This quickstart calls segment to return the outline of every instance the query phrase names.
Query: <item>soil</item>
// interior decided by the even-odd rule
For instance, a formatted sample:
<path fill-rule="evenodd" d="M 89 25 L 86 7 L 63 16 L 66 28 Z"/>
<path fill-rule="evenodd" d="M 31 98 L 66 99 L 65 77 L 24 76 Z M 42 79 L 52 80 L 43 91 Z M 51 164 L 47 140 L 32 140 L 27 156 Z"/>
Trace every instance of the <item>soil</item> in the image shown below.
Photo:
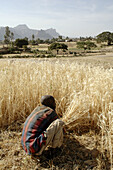
<path fill-rule="evenodd" d="M 79 136 L 72 132 L 67 132 L 64 136 L 64 141 L 62 146 L 60 149 L 54 148 L 52 153 L 51 148 L 46 148 L 46 149 L 40 157 L 36 156 L 36 155 L 31 157 L 25 153 L 21 145 L 21 127 L 20 130 L 16 130 L 12 129 L 3 131 L 1 131 L 0 140 L 0 169 L 5 170 L 9 169 L 14 170 L 66 170 L 84 170 L 91 169 L 95 170 L 99 169 L 104 170 L 110 169 L 110 164 L 108 160 L 107 155 L 103 155 L 100 150 L 99 145 L 97 147 L 97 142 L 95 139 L 95 135 L 93 131 L 88 132 L 87 134 L 83 134 Z"/>

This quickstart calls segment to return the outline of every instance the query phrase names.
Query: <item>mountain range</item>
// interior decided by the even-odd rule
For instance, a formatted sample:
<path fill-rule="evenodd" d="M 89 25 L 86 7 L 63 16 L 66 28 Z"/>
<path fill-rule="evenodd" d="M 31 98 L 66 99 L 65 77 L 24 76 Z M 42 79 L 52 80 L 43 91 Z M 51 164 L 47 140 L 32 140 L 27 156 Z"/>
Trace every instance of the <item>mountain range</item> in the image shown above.
<path fill-rule="evenodd" d="M 42 40 L 50 39 L 54 38 L 58 38 L 60 35 L 61 34 L 57 33 L 55 29 L 51 28 L 46 30 L 42 30 L 41 28 L 41 30 L 37 30 L 28 28 L 28 26 L 24 24 L 20 24 L 22 25 L 19 25 L 13 28 L 11 27 L 9 27 L 9 30 L 14 33 L 14 39 L 20 38 L 21 39 L 26 37 L 30 40 L 32 39 L 32 35 L 34 35 L 34 39 L 38 39 L 38 38 Z M 0 40 L 4 40 L 5 31 L 6 27 L 0 27 Z"/>

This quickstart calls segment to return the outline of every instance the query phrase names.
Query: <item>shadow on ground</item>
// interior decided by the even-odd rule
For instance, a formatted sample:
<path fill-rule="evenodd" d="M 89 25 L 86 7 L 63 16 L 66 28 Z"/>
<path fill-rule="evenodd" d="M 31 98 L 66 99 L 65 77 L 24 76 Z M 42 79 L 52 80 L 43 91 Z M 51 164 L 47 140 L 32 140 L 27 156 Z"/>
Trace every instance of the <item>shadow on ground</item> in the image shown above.
<path fill-rule="evenodd" d="M 1 132 L 0 141 L 0 158 L 1 162 L 0 168 L 4 170 L 8 169 L 25 170 L 86 170 L 90 169 L 97 170 L 110 170 L 110 164 L 108 160 L 107 155 L 105 152 L 103 156 L 103 154 L 99 152 L 96 148 L 92 147 L 92 149 L 87 149 L 84 144 L 84 143 L 79 140 L 80 136 L 74 136 L 73 134 L 69 133 L 65 135 L 64 136 L 64 141 L 61 150 L 55 149 L 54 149 L 52 153 L 50 148 L 49 148 L 43 152 L 43 153 L 40 157 L 40 161 L 37 156 L 33 157 L 26 155 L 26 154 L 22 148 L 21 143 L 21 132 L 11 131 L 3 131 Z M 86 135 L 85 139 L 87 143 L 88 139 Z M 92 142 L 91 140 L 94 138 L 90 138 L 90 144 Z"/>
<path fill-rule="evenodd" d="M 38 162 L 38 158 L 36 157 L 32 158 L 37 162 L 37 167 L 36 165 L 35 169 L 43 169 L 41 168 L 48 169 L 52 169 L 73 170 L 83 170 L 90 169 L 97 170 L 98 162 L 98 157 L 100 157 L 102 156 L 100 152 L 96 149 L 90 150 L 86 148 L 77 141 L 74 137 L 66 135 L 64 138 L 64 143 L 61 149 L 62 150 L 55 149 L 53 150 L 53 154 L 50 149 L 44 151 L 42 156 L 40 156 L 40 162 Z M 109 170 L 110 169 L 110 165 L 107 159 L 105 158 L 103 158 L 103 162 L 101 164 L 101 169 L 105 169 L 105 168 Z"/>

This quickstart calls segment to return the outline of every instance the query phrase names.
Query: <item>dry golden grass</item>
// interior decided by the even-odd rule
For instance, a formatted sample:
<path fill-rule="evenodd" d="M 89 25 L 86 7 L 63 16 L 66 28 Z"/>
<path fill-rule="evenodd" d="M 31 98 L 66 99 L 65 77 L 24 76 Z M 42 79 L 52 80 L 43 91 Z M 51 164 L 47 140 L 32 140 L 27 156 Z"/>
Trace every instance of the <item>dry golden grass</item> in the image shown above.
<path fill-rule="evenodd" d="M 107 155 L 112 166 L 112 148 L 113 144 L 112 140 L 113 130 L 113 68 L 105 69 L 103 67 L 90 65 L 65 62 L 60 63 L 60 59 L 55 62 L 43 61 L 33 62 L 29 62 L 25 60 L 21 62 L 17 60 L 13 61 L 2 60 L 0 63 L 0 113 L 0 127 L 2 128 L 12 124 L 17 121 L 20 123 L 24 122 L 26 118 L 36 106 L 40 104 L 40 99 L 42 95 L 49 94 L 53 95 L 56 99 L 57 107 L 56 111 L 62 118 L 67 126 L 68 129 L 76 131 L 74 133 L 82 134 L 90 129 L 98 130 L 98 134 L 95 134 L 97 141 L 99 144 L 96 146 L 103 155 L 107 149 Z M 101 139 L 98 142 L 98 138 Z"/>

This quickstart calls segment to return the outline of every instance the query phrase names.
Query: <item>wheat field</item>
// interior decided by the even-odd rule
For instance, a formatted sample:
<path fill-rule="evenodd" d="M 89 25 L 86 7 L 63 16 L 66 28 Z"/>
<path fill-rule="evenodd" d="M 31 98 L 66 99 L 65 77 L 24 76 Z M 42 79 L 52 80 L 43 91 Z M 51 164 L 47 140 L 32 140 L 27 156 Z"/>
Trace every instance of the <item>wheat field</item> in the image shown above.
<path fill-rule="evenodd" d="M 113 68 L 106 69 L 102 66 L 94 66 L 91 64 L 81 64 L 73 62 L 60 62 L 60 59 L 55 62 L 46 61 L 42 61 L 38 60 L 38 62 L 34 61 L 30 62 L 26 61 L 12 60 L 2 60 L 0 63 L 0 127 L 1 129 L 8 126 L 17 121 L 23 123 L 26 118 L 37 105 L 40 105 L 40 99 L 42 95 L 49 94 L 53 95 L 55 98 L 57 107 L 56 111 L 64 122 L 68 130 L 72 130 L 82 134 L 86 130 L 92 129 L 93 130 L 98 129 L 98 136 L 100 137 L 99 146 L 97 146 L 102 153 L 107 149 L 107 154 L 112 167 L 112 163 L 113 129 Z"/>

